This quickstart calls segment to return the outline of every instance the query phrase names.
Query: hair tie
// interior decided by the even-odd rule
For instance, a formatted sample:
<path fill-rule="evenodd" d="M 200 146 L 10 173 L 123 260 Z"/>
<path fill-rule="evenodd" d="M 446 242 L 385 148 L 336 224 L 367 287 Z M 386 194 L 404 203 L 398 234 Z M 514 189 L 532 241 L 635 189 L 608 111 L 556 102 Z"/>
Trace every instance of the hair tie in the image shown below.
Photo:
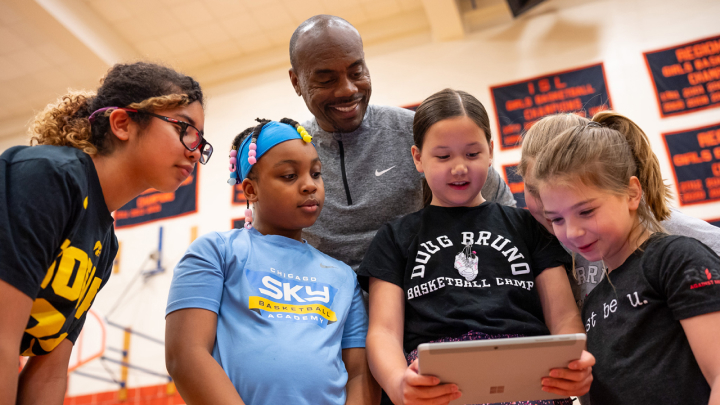
<path fill-rule="evenodd" d="M 107 111 L 110 110 L 123 110 L 129 112 L 137 112 L 137 109 L 119 107 L 115 106 L 110 106 L 108 107 L 104 107 L 97 110 L 92 113 L 88 118 L 88 119 L 91 125 L 92 124 L 100 113 L 106 113 L 103 115 L 108 115 Z"/>

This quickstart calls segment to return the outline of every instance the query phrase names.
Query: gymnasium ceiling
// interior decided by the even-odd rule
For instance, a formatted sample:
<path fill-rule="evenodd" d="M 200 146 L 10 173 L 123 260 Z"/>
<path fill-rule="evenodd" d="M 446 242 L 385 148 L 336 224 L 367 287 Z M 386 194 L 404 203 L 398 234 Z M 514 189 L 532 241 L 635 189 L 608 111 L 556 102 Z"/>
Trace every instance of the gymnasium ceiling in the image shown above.
<path fill-rule="evenodd" d="M 112 64 L 123 61 L 148 60 L 168 64 L 194 77 L 207 88 L 271 69 L 289 65 L 288 44 L 290 36 L 299 23 L 316 14 L 331 14 L 343 17 L 358 28 L 367 46 L 406 36 L 429 33 L 434 40 L 448 40 L 460 38 L 467 32 L 492 23 L 512 21 L 512 17 L 504 0 L 0 0 L 0 137 L 21 135 L 33 114 L 70 89 L 95 89 L 101 76 Z"/>

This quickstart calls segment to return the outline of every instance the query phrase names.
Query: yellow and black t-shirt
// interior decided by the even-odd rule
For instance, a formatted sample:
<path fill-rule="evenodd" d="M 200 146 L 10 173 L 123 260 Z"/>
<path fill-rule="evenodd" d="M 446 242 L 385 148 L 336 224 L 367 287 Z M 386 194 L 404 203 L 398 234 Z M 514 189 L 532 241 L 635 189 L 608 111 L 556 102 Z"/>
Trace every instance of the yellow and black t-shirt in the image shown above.
<path fill-rule="evenodd" d="M 97 173 L 91 158 L 80 150 L 69 147 L 43 146 L 26 147 L 22 146 L 9 149 L 0 156 L 0 269 L 0 278 L 32 298 L 34 301 L 19 353 L 26 356 L 42 355 L 50 352 L 65 338 L 74 343 L 84 324 L 87 312 L 97 293 L 108 280 L 118 247 L 113 226 L 113 219 L 105 203 Z"/>

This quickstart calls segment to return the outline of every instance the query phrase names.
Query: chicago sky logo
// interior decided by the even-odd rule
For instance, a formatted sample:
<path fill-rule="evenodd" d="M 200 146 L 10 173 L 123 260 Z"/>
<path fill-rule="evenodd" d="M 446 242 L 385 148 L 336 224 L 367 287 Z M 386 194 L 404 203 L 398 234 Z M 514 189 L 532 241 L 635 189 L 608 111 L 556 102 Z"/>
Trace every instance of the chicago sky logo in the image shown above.
<path fill-rule="evenodd" d="M 316 282 L 314 277 L 302 277 L 284 273 L 285 277 L 267 272 L 246 270 L 246 276 L 255 295 L 249 296 L 249 309 L 253 310 L 266 319 L 305 323 L 307 322 L 314 323 L 324 328 L 328 325 L 337 321 L 337 316 L 331 308 L 338 289 L 328 284 Z"/>

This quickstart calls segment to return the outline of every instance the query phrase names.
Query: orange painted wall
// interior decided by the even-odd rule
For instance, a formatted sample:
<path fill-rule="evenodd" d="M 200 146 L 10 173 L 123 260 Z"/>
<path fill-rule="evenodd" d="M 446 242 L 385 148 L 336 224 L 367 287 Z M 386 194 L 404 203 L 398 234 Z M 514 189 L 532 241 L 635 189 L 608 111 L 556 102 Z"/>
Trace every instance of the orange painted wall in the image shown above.
<path fill-rule="evenodd" d="M 170 395 L 167 394 L 167 384 L 161 384 L 161 385 L 132 388 L 128 388 L 128 399 L 124 401 L 118 400 L 118 391 L 112 391 L 72 397 L 66 397 L 63 405 L 184 405 L 185 403 L 177 392 Z"/>

